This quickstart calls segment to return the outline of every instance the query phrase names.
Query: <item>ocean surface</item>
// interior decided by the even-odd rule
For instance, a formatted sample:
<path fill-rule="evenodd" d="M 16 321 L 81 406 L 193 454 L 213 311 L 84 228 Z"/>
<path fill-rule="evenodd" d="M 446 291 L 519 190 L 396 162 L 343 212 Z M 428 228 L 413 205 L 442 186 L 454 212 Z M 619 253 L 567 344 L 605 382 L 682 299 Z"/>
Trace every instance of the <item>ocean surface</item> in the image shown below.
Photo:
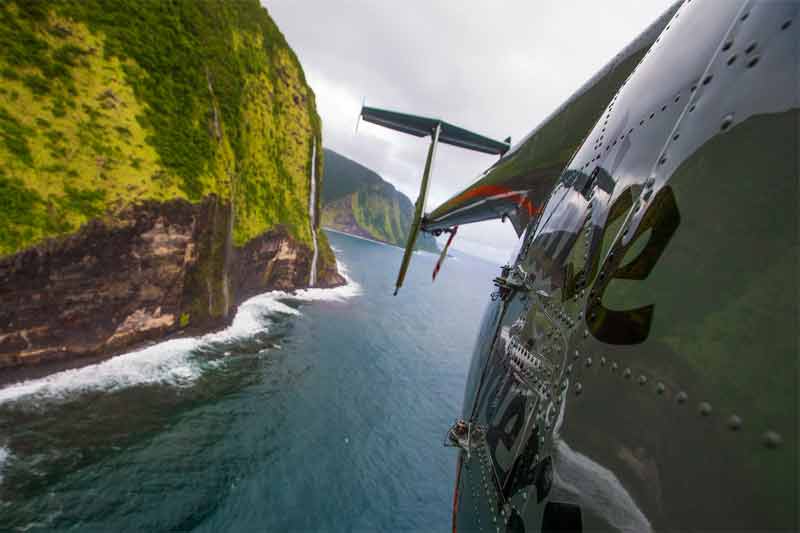
<path fill-rule="evenodd" d="M 151 531 L 163 530 L 230 531 L 377 531 L 404 530 L 449 531 L 455 473 L 455 451 L 442 446 L 446 431 L 460 412 L 465 379 L 479 323 L 499 267 L 463 254 L 448 258 L 434 285 L 430 278 L 436 256 L 416 252 L 405 286 L 395 298 L 391 293 L 403 250 L 331 232 L 327 235 L 350 282 L 345 287 L 259 295 L 241 305 L 230 328 L 201 337 L 170 340 L 96 364 L 0 388 L 0 530 Z"/>

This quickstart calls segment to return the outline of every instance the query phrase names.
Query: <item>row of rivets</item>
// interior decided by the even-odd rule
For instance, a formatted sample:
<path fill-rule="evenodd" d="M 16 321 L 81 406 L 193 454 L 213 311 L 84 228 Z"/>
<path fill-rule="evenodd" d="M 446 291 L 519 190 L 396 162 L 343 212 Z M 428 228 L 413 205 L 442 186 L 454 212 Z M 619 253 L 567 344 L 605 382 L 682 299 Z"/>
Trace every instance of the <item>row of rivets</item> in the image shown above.
<path fill-rule="evenodd" d="M 782 442 L 781 436 L 772 430 L 765 432 L 762 438 L 763 443 L 766 447 L 774 449 L 778 447 Z M 742 418 L 733 413 L 727 420 L 726 425 L 732 431 L 739 431 L 743 424 Z M 709 417 L 713 412 L 713 407 L 709 402 L 703 401 L 698 404 L 698 413 L 704 417 Z M 688 399 L 688 395 L 683 391 L 679 391 L 675 396 L 675 402 L 680 405 L 687 403 Z M 657 381 L 655 389 L 656 394 L 663 395 L 666 390 L 666 386 L 663 382 Z M 584 389 L 580 382 L 576 382 L 574 386 L 575 395 L 580 395 Z M 639 385 L 643 386 L 648 383 L 648 377 L 641 373 L 638 378 Z M 633 373 L 630 368 L 625 368 L 623 375 L 626 379 L 630 379 Z M 592 367 L 592 357 L 587 357 L 584 363 L 586 367 Z M 618 362 L 612 362 L 611 367 L 611 372 L 618 370 Z M 607 362 L 606 357 L 601 357 L 601 366 L 605 367 Z M 571 374 L 572 370 L 572 365 L 567 367 L 567 374 Z M 578 350 L 575 351 L 575 359 L 580 358 L 580 354 Z"/>

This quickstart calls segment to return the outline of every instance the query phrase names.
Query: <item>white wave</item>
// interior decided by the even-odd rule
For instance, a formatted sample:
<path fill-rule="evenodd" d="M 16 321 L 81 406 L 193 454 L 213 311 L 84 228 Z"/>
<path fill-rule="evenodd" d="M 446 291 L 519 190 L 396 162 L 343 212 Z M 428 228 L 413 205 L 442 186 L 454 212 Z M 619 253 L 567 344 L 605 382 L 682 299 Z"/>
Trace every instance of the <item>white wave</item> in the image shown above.
<path fill-rule="evenodd" d="M 207 334 L 199 339 L 204 343 L 214 343 L 227 342 L 249 337 L 256 333 L 265 329 L 267 325 L 265 319 L 268 316 L 273 314 L 300 315 L 299 311 L 278 300 L 277 296 L 281 294 L 288 294 L 281 291 L 272 291 L 248 299 L 239 306 L 230 326 L 220 331 Z"/>
<path fill-rule="evenodd" d="M 138 385 L 159 384 L 178 386 L 188 386 L 200 376 L 205 368 L 214 368 L 193 357 L 193 351 L 213 343 L 221 343 L 249 337 L 266 329 L 269 315 L 280 314 L 299 316 L 301 312 L 280 300 L 313 301 L 341 301 L 361 293 L 361 287 L 348 277 L 346 265 L 336 262 L 347 282 L 344 286 L 328 289 L 312 288 L 294 292 L 274 291 L 255 296 L 240 305 L 230 326 L 220 331 L 201 336 L 168 340 L 143 349 L 116 356 L 99 363 L 55 373 L 42 378 L 29 380 L 7 386 L 0 390 L 0 405 L 23 400 L 56 400 L 79 393 L 91 391 L 112 391 Z"/>
<path fill-rule="evenodd" d="M 136 385 L 161 383 L 177 385 L 184 385 L 192 382 L 199 374 L 199 368 L 189 360 L 191 351 L 199 346 L 201 341 L 196 338 L 184 338 L 166 341 L 140 350 L 115 357 L 103 362 L 79 368 L 62 371 L 42 378 L 25 381 L 0 389 L 0 405 L 22 399 L 57 399 L 78 392 L 93 390 L 113 390 Z"/>
<path fill-rule="evenodd" d="M 242 306 L 252 305 L 275 306 L 272 310 L 276 312 L 285 312 L 289 314 L 300 314 L 297 310 L 281 302 L 283 300 L 308 302 L 317 301 L 344 301 L 362 294 L 362 287 L 349 276 L 349 270 L 345 264 L 337 259 L 337 270 L 346 280 L 346 284 L 332 288 L 318 288 L 300 289 L 292 292 L 274 291 L 253 297 L 242 304 Z"/>

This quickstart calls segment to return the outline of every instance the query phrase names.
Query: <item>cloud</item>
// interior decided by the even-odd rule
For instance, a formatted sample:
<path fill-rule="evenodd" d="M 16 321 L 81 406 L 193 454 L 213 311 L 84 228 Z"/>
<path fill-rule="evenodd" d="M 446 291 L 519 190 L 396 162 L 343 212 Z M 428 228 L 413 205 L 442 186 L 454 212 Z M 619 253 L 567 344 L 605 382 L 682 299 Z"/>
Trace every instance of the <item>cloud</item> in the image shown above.
<path fill-rule="evenodd" d="M 363 0 L 301 2 L 297 0 L 262 1 L 299 57 L 316 97 L 323 124 L 323 144 L 373 169 L 415 201 L 429 142 L 362 122 L 356 137 L 354 127 L 363 96 L 369 105 L 440 118 L 490 137 L 521 139 L 670 5 L 672 0 L 618 0 L 610 2 L 585 2 L 558 0 L 530 0 L 496 3 L 461 0 L 457 2 L 378 2 Z M 434 207 L 470 183 L 497 158 L 441 145 L 437 155 L 428 207 Z M 453 246 L 466 251 L 488 247 L 510 252 L 517 240 L 510 223 L 486 222 L 462 227 Z M 496 251 L 484 256 L 496 259 Z"/>

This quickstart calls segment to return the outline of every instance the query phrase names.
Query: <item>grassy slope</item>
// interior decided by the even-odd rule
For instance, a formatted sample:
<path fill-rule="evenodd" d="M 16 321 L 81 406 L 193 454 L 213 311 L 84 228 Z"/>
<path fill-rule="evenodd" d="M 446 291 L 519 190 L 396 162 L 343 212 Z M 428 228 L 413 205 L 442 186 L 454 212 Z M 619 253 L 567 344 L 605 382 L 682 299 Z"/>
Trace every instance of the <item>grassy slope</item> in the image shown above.
<path fill-rule="evenodd" d="M 297 238 L 310 243 L 307 207 L 312 140 L 320 144 L 320 124 L 311 90 L 306 84 L 301 67 L 276 26 L 256 0 L 183 0 L 171 2 L 90 0 L 0 2 L 0 199 L 0 256 L 15 252 L 48 237 L 72 232 L 88 220 L 105 212 L 113 212 L 139 200 L 181 197 L 195 202 L 211 192 L 235 201 L 234 239 L 239 246 L 278 223 L 286 223 Z M 321 176 L 321 156 L 316 162 Z"/>

